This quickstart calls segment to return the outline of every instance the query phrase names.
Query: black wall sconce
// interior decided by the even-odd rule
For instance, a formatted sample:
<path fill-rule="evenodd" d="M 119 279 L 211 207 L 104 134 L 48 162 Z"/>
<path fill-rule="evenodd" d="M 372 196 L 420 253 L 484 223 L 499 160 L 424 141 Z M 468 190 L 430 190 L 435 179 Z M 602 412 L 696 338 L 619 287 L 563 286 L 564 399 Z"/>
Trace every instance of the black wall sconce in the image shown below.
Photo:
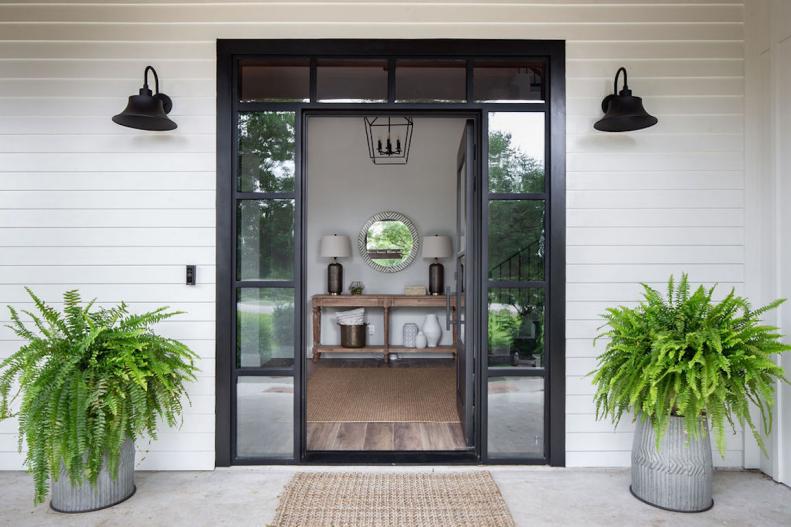
<path fill-rule="evenodd" d="M 172 110 L 172 99 L 164 93 L 159 92 L 158 76 L 153 67 L 149 65 L 144 70 L 144 83 L 138 95 L 129 96 L 128 103 L 125 109 L 119 114 L 112 117 L 113 122 L 123 126 L 142 130 L 163 131 L 177 129 L 177 124 L 166 116 Z M 149 89 L 147 80 L 149 71 L 153 72 L 155 83 L 155 94 Z"/>
<path fill-rule="evenodd" d="M 604 117 L 593 125 L 596 130 L 611 132 L 619 132 L 639 130 L 658 124 L 658 119 L 647 113 L 643 106 L 641 97 L 633 96 L 628 86 L 627 73 L 625 67 L 620 67 L 615 76 L 613 93 L 604 98 L 602 102 L 602 108 L 605 113 Z M 618 93 L 618 79 L 622 71 L 624 79 L 623 89 Z"/>

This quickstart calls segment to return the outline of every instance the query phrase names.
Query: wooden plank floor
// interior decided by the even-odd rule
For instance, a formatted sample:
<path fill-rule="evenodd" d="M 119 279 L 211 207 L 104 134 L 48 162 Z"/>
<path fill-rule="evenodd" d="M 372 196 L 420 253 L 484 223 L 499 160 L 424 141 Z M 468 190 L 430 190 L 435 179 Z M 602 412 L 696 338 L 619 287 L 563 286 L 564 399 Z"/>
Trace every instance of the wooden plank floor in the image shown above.
<path fill-rule="evenodd" d="M 307 427 L 307 450 L 404 450 L 408 451 L 419 450 L 458 450 L 466 448 L 460 423 L 398 422 L 371 422 L 367 423 L 351 422 L 342 422 L 322 423 L 308 422 Z"/>

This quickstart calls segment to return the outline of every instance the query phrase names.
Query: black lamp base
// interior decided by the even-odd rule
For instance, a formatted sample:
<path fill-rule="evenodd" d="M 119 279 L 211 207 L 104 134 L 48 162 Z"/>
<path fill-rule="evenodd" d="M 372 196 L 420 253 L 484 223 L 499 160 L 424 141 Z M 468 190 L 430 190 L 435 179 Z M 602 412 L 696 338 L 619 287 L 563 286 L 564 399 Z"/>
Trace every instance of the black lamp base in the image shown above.
<path fill-rule="evenodd" d="M 343 268 L 341 264 L 337 262 L 333 262 L 328 265 L 328 293 L 331 295 L 338 295 L 342 294 L 343 288 Z"/>
<path fill-rule="evenodd" d="M 434 296 L 442 295 L 444 290 L 444 265 L 438 262 L 433 262 L 429 268 L 429 293 Z"/>

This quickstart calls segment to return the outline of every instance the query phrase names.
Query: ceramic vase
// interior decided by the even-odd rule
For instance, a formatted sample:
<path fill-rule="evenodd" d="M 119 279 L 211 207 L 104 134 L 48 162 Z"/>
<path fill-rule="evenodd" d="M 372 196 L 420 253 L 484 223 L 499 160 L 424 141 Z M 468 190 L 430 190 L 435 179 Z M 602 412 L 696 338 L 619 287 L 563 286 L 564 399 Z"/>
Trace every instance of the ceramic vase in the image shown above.
<path fill-rule="evenodd" d="M 438 344 L 442 335 L 442 331 L 436 314 L 430 314 L 426 316 L 422 329 L 422 330 L 426 338 L 428 347 L 437 347 Z"/>
<path fill-rule="evenodd" d="M 427 347 L 427 340 L 425 335 L 421 330 L 417 335 L 415 341 L 415 347 L 418 349 L 423 349 Z"/>
<path fill-rule="evenodd" d="M 403 345 L 408 348 L 416 348 L 416 339 L 419 329 L 416 323 L 407 323 L 403 325 Z"/>

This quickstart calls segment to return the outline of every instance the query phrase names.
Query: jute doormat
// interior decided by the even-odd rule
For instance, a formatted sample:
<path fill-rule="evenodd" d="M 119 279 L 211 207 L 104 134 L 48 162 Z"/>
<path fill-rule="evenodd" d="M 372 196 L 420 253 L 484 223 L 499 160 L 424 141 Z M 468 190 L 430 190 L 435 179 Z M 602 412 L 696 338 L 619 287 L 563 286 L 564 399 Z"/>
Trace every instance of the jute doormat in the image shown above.
<path fill-rule="evenodd" d="M 307 422 L 459 422 L 456 402 L 455 379 L 456 373 L 455 368 L 319 368 L 309 378 L 307 390 Z"/>
<path fill-rule="evenodd" d="M 483 471 L 449 473 L 408 473 L 394 474 L 372 473 L 299 473 L 290 481 L 280 498 L 273 527 L 511 527 L 515 525 L 502 496 L 490 473 Z"/>

